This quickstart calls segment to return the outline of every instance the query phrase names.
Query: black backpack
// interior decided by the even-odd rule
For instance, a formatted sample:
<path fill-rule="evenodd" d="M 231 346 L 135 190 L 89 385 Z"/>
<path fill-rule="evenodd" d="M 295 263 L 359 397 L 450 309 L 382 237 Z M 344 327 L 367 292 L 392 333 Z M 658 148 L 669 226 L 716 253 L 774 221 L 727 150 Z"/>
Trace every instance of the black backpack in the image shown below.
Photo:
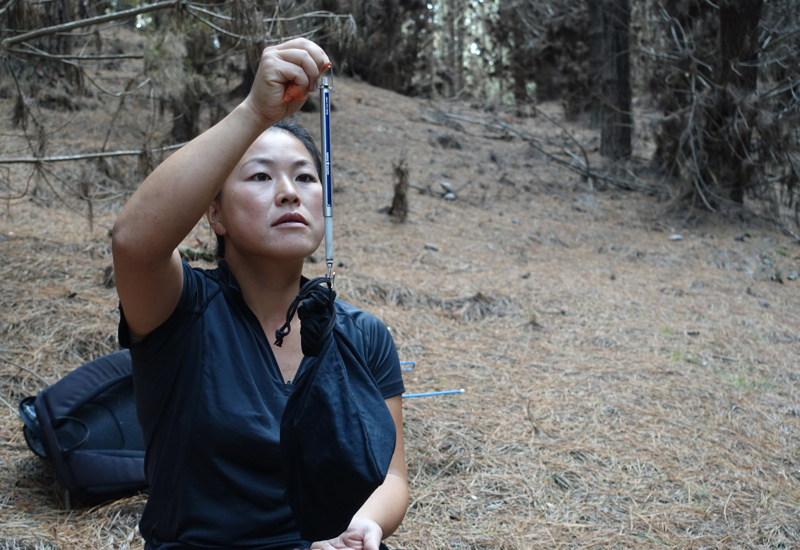
<path fill-rule="evenodd" d="M 142 433 L 137 420 L 131 372 L 131 354 L 126 350 L 103 356 L 79 367 L 35 396 L 27 397 L 20 402 L 19 413 L 24 423 L 23 431 L 28 445 L 33 452 L 51 462 L 59 480 L 66 490 L 65 502 L 68 509 L 71 505 L 72 497 L 88 505 L 117 499 L 146 491 L 148 486 L 144 470 L 144 447 Z"/>

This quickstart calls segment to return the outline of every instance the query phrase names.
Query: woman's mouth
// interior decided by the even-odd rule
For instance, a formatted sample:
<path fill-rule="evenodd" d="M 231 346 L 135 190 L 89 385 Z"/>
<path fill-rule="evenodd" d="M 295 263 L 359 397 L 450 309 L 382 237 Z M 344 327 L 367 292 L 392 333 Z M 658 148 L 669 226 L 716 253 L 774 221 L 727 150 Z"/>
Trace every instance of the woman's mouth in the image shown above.
<path fill-rule="evenodd" d="M 278 226 L 290 226 L 299 224 L 305 226 L 309 224 L 304 217 L 300 213 L 296 212 L 291 212 L 283 215 L 273 224 L 273 227 Z"/>

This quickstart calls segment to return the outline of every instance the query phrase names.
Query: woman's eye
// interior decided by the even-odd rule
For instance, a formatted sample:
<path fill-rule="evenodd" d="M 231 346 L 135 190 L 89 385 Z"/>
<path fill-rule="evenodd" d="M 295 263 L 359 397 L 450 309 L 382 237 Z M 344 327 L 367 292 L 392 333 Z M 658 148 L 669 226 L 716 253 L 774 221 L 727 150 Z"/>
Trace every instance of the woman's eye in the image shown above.
<path fill-rule="evenodd" d="M 301 182 L 306 183 L 316 182 L 317 180 L 315 176 L 311 174 L 299 174 L 301 175 L 297 176 L 297 180 Z"/>
<path fill-rule="evenodd" d="M 258 173 L 253 176 L 253 180 L 260 181 L 266 181 L 270 178 L 269 177 L 266 173 Z"/>

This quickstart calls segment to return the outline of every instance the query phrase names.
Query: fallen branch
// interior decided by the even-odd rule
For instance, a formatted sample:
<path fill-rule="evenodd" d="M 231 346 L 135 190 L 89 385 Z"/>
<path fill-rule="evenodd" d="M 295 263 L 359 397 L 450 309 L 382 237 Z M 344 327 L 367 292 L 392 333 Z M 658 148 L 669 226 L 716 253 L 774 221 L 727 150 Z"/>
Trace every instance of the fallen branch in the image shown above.
<path fill-rule="evenodd" d="M 154 153 L 178 149 L 184 146 L 187 142 L 168 146 L 149 149 L 106 152 L 94 153 L 76 155 L 45 157 L 36 157 L 18 158 L 0 159 L 0 164 L 22 164 L 27 163 L 32 164 L 73 161 L 108 157 L 129 156 L 137 156 L 147 151 Z"/>
<path fill-rule="evenodd" d="M 52 384 L 51 382 L 37 373 L 30 369 L 26 367 L 14 362 L 9 360 L 1 355 L 0 356 L 0 360 L 10 365 L 26 372 L 30 374 L 38 379 L 48 386 Z"/>
<path fill-rule="evenodd" d="M 589 170 L 591 165 L 586 150 L 578 140 L 559 123 L 553 119 L 543 111 L 534 105 L 533 107 L 536 112 L 547 120 L 552 124 L 556 126 L 564 132 L 570 140 L 576 144 L 581 151 L 584 158 L 585 174 L 585 179 L 590 179 L 590 174 Z M 568 154 L 572 153 L 570 151 L 565 149 Z"/>
<path fill-rule="evenodd" d="M 636 189 L 652 193 L 658 193 L 659 189 L 655 187 L 640 183 L 623 180 L 593 171 L 588 163 L 588 156 L 587 159 L 587 166 L 581 169 L 577 169 L 572 161 L 565 160 L 546 150 L 539 144 L 539 140 L 529 134 L 519 131 L 511 125 L 506 123 L 496 124 L 492 124 L 445 112 L 442 113 L 445 117 L 502 131 L 509 132 L 526 142 L 533 148 L 553 161 L 578 174 L 586 178 L 593 178 L 604 181 L 611 184 L 624 189 Z M 580 164 L 585 164 L 579 158 Z M 577 157 L 573 152 L 572 158 Z M 577 142 L 573 137 L 572 140 Z"/>
<path fill-rule="evenodd" d="M 16 414 L 17 413 L 17 409 L 14 407 L 7 401 L 1 396 L 0 397 L 0 402 L 1 402 L 7 406 L 12 412 L 12 413 Z"/>

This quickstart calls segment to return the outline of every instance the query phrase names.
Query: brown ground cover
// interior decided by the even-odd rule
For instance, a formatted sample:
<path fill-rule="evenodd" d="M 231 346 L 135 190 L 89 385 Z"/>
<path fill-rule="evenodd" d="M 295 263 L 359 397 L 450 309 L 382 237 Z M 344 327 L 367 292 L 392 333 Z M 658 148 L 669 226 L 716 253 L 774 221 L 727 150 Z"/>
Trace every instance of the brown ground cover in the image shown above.
<path fill-rule="evenodd" d="M 655 198 L 614 188 L 595 189 L 522 143 L 488 127 L 443 118 L 442 111 L 485 122 L 506 121 L 555 145 L 566 142 L 562 132 L 541 117 L 518 120 L 498 107 L 491 113 L 462 102 L 423 102 L 339 78 L 333 94 L 336 261 L 339 296 L 380 316 L 391 328 L 402 359 L 416 361 L 416 369 L 405 374 L 408 392 L 465 388 L 465 394 L 405 400 L 404 410 L 411 497 L 407 518 L 389 546 L 408 549 L 647 548 L 800 548 L 800 283 L 788 277 L 800 268 L 800 248 L 776 230 L 749 217 L 736 222 L 685 215 L 664 217 Z M 0 548 L 141 548 L 135 528 L 143 498 L 67 511 L 51 471 L 26 448 L 15 405 L 88 359 L 116 349 L 116 294 L 104 284 L 111 263 L 109 229 L 128 191 L 110 186 L 97 191 L 90 231 L 86 201 L 66 198 L 69 209 L 46 188 L 32 198 L 4 201 L 0 224 Z M 50 154 L 98 150 L 105 133 L 97 130 L 114 109 L 107 100 L 82 131 L 52 135 Z M 394 164 L 404 153 L 414 186 L 433 189 L 434 194 L 411 192 L 409 221 L 397 225 L 380 209 L 391 204 Z M 70 189 L 69 178 L 96 177 L 96 165 L 53 165 L 51 175 L 54 190 Z M 146 102 L 119 125 L 134 147 L 147 111 Z M 0 135 L 3 158 L 25 152 L 18 131 Z M 599 138 L 579 124 L 562 122 L 590 148 Z M 196 247 L 209 242 L 209 229 L 201 222 L 185 244 Z M 24 188 L 27 167 L 10 172 L 14 189 Z M 451 183 L 457 200 L 442 199 L 440 182 Z M 317 129 L 319 115 L 302 113 L 301 122 Z M 640 121 L 639 149 L 645 154 L 647 126 Z M 324 264 L 307 263 L 308 275 L 321 275 Z M 119 160 L 113 167 L 119 174 L 136 169 Z M 77 114 L 43 111 L 64 122 Z M 550 115 L 559 117 L 557 105 L 544 105 Z M 0 111 L 8 112 L 12 100 L 1 100 Z"/>

